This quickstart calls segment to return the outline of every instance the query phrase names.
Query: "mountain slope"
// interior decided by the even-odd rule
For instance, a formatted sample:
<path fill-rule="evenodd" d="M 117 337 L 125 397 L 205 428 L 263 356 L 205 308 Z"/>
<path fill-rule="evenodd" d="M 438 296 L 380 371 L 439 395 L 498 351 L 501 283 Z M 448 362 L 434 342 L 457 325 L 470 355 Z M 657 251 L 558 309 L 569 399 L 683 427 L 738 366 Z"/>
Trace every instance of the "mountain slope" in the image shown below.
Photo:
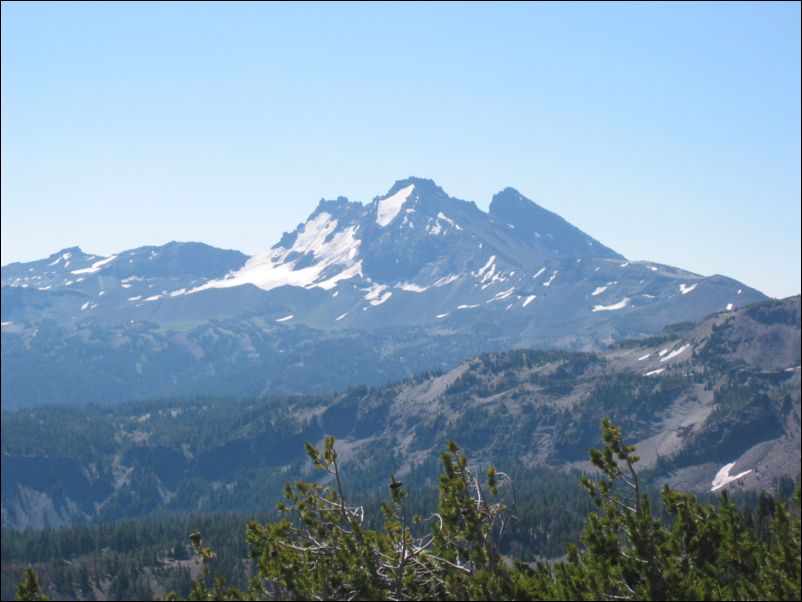
<path fill-rule="evenodd" d="M 144 247 L 101 258 L 70 248 L 37 262 L 2 267 L 3 405 L 10 408 L 50 401 L 102 401 L 144 396 L 222 391 L 233 381 L 241 394 L 333 391 L 344 386 L 388 382 L 428 368 L 449 369 L 478 352 L 527 346 L 586 350 L 602 348 L 613 341 L 657 333 L 667 324 L 698 320 L 711 313 L 766 299 L 760 292 L 723 276 L 703 277 L 675 267 L 627 259 L 509 187 L 496 195 L 487 214 L 471 203 L 450 197 L 431 180 L 408 177 L 365 205 L 342 198 L 321 202 L 307 220 L 265 252 L 252 257 L 195 243 L 171 243 L 162 247 Z M 334 347 L 346 366 L 342 370 L 327 357 Z M 319 366 L 314 384 L 305 371 L 309 365 Z M 44 372 L 53 375 L 46 383 L 34 377 Z"/>
<path fill-rule="evenodd" d="M 629 441 L 637 445 L 643 468 L 652 470 L 654 477 L 704 491 L 739 475 L 734 486 L 770 488 L 774 478 L 800 473 L 800 297 L 795 297 L 716 314 L 697 325 L 684 325 L 653 338 L 619 343 L 602 352 L 534 351 L 518 350 L 480 355 L 445 373 L 429 374 L 377 388 L 359 387 L 325 397 L 237 401 L 229 399 L 169 400 L 71 408 L 53 406 L 3 415 L 3 524 L 18 527 L 144 514 L 161 507 L 176 510 L 255 510 L 279 494 L 282 484 L 305 471 L 304 441 L 318 441 L 326 434 L 336 435 L 341 458 L 366 479 L 407 474 L 416 463 L 425 463 L 452 438 L 458 440 L 476 462 L 587 469 L 587 448 L 599 445 L 599 421 L 607 415 L 623 427 Z"/>

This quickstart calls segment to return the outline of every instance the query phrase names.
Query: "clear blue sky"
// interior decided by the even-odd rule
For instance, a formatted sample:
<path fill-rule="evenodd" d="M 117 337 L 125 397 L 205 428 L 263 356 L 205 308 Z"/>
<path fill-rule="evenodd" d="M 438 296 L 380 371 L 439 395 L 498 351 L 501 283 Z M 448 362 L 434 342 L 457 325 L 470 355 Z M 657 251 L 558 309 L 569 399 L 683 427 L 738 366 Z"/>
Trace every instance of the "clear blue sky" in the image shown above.
<path fill-rule="evenodd" d="M 2 263 L 40 258 L 69 245 L 103 255 L 140 245 L 190 239 L 256 254 L 307 217 L 322 196 L 367 201 L 408 175 L 434 178 L 448 193 L 486 208 L 493 193 L 510 185 L 630 258 L 660 261 L 704 274 L 725 273 L 776 297 L 800 293 L 800 7 L 799 3 L 563 4 L 196 4 L 2 3 Z"/>

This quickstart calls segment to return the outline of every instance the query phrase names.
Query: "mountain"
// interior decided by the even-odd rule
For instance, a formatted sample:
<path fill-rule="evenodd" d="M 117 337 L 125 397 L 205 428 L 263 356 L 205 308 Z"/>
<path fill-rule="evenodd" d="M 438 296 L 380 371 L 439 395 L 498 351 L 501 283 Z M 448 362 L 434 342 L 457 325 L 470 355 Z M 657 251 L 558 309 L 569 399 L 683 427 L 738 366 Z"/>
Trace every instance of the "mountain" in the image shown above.
<path fill-rule="evenodd" d="M 600 352 L 514 350 L 479 355 L 444 373 L 428 374 L 376 388 L 357 387 L 326 396 L 244 400 L 201 398 L 73 407 L 47 406 L 2 415 L 2 525 L 17 528 L 136 516 L 160 509 L 183 511 L 239 510 L 249 512 L 270 507 L 286 481 L 302 477 L 308 469 L 303 442 L 319 442 L 325 434 L 334 434 L 351 488 L 383 481 L 391 472 L 407 480 L 417 470 L 432 478 L 437 468 L 430 462 L 451 438 L 460 442 L 474 462 L 508 466 L 588 469 L 587 448 L 598 445 L 601 418 L 609 415 L 638 449 L 640 470 L 650 472 L 652 482 L 667 481 L 684 489 L 708 490 L 727 486 L 770 489 L 780 477 L 796 478 L 800 469 L 800 296 L 717 313 L 699 323 L 672 327 L 655 337 L 617 343 Z"/>
<path fill-rule="evenodd" d="M 630 261 L 510 187 L 495 195 L 486 214 L 471 203 L 450 197 L 430 179 L 410 178 L 396 182 L 387 193 L 364 205 L 344 199 L 322 200 L 308 219 L 266 251 L 253 257 L 196 243 L 175 243 L 120 252 L 108 257 L 88 255 L 77 248 L 66 249 L 39 261 L 2 267 L 2 398 L 6 409 L 50 402 L 119 401 L 135 397 L 205 393 L 246 395 L 329 392 L 356 384 L 375 385 L 431 369 L 449 370 L 475 353 L 525 347 L 597 350 L 617 340 L 657 333 L 668 324 L 699 320 L 708 314 L 767 299 L 762 293 L 724 276 L 703 277 L 681 269 L 645 261 Z"/>

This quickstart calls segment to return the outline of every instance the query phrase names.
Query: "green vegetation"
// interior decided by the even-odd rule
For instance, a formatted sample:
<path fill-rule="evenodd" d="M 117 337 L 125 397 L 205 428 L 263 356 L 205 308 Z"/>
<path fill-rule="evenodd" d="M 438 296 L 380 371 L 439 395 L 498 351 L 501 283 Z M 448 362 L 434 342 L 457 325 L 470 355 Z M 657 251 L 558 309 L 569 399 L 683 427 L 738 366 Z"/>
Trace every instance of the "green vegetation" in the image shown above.
<path fill-rule="evenodd" d="M 512 561 L 505 552 L 505 537 L 526 511 L 516 490 L 518 484 L 507 474 L 490 467 L 481 479 L 453 441 L 442 455 L 436 511 L 419 512 L 424 496 L 415 500 L 395 475 L 388 480 L 389 500 L 380 505 L 381 526 L 370 518 L 377 510 L 375 504 L 357 505 L 345 489 L 332 437 L 326 437 L 322 450 L 306 444 L 309 459 L 325 476 L 323 483 L 298 481 L 285 487 L 285 502 L 278 504 L 278 514 L 247 522 L 246 543 L 234 537 L 236 517 L 172 521 L 173 534 L 189 532 L 196 559 L 188 558 L 188 544 L 162 551 L 166 521 L 136 529 L 134 522 L 128 525 L 129 540 L 119 541 L 126 530 L 122 525 L 106 525 L 106 543 L 119 548 L 126 546 L 151 568 L 170 564 L 180 570 L 156 589 L 149 587 L 152 570 L 138 572 L 121 557 L 98 573 L 81 565 L 70 578 L 83 584 L 68 595 L 90 600 L 95 590 L 116 599 L 149 599 L 170 589 L 191 600 L 305 599 L 436 600 L 498 599 L 645 600 L 694 599 L 711 600 L 800 599 L 800 489 L 796 485 L 791 516 L 784 502 L 762 493 L 750 509 L 741 512 L 725 493 L 712 505 L 664 486 L 659 516 L 636 471 L 635 447 L 624 443 L 620 430 L 605 418 L 603 425 L 604 448 L 591 450 L 591 461 L 600 473 L 596 481 L 585 475 L 580 480 L 598 510 L 588 514 L 580 546 L 569 545 L 564 560 L 554 563 Z M 57 537 L 36 552 L 57 558 L 68 551 L 53 548 L 57 543 L 97 554 L 104 541 L 88 541 L 92 528 L 87 527 L 83 537 L 66 544 Z M 25 569 L 16 592 L 20 599 L 34 599 L 43 594 L 31 569 Z M 29 532 L 27 543 L 14 549 L 3 534 L 3 555 L 26 561 L 22 554 L 37 539 Z M 63 584 L 48 590 L 64 595 Z"/>
<path fill-rule="evenodd" d="M 505 563 L 498 547 L 499 538 L 512 516 L 513 484 L 507 475 L 488 468 L 484 488 L 455 443 L 443 454 L 438 511 L 426 517 L 408 515 L 402 483 L 391 476 L 389 485 L 391 502 L 383 506 L 385 523 L 383 532 L 364 528 L 364 508 L 346 502 L 332 437 L 327 437 L 322 451 L 308 444 L 306 449 L 315 466 L 333 476 L 333 487 L 299 481 L 285 488 L 287 503 L 278 506 L 284 517 L 270 524 L 248 523 L 247 538 L 259 568 L 245 591 L 226 587 L 221 578 L 210 585 L 202 579 L 195 582 L 189 598 L 198 600 L 281 599 L 450 600 L 522 599 L 620 600 L 719 599 L 736 600 L 769 599 L 797 600 L 800 596 L 800 520 L 791 519 L 783 502 L 774 505 L 768 543 L 760 542 L 746 529 L 731 499 L 722 494 L 718 507 L 700 504 L 692 495 L 675 492 L 665 485 L 661 501 L 673 520 L 667 527 L 652 512 L 649 497 L 643 494 L 636 466 L 635 446 L 624 444 L 620 430 L 606 418 L 603 422 L 604 449 L 591 449 L 591 460 L 602 476 L 597 482 L 584 475 L 581 480 L 601 512 L 590 514 L 582 539 L 584 550 L 569 545 L 567 559 L 551 567 L 544 564 Z M 193 545 L 204 562 L 213 557 L 211 549 L 203 548 L 199 532 L 193 535 Z M 794 501 L 798 514 L 801 494 L 797 486 Z"/>

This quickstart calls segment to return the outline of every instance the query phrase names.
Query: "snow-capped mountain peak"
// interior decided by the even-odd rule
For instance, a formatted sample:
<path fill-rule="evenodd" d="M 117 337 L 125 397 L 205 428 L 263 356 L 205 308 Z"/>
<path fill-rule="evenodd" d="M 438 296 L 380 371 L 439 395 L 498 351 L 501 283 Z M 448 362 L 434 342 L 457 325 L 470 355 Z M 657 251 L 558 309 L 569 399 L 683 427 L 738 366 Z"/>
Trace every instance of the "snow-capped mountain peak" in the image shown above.
<path fill-rule="evenodd" d="M 628 260 L 511 187 L 496 194 L 487 213 L 473 203 L 451 197 L 431 180 L 407 177 L 365 205 L 342 197 L 321 201 L 309 217 L 270 248 L 252 257 L 196 243 L 176 243 L 121 251 L 105 257 L 70 248 L 34 263 L 5 265 L 2 276 L 6 330 L 44 313 L 60 321 L 149 320 L 161 323 L 200 321 L 218 316 L 269 315 L 271 324 L 302 325 L 325 330 L 420 325 L 442 328 L 493 323 L 521 344 L 542 343 L 581 346 L 606 344 L 619 336 L 655 332 L 667 321 L 678 322 L 737 307 L 762 298 L 760 293 L 724 277 L 707 278 L 668 266 Z"/>
<path fill-rule="evenodd" d="M 363 279 L 408 291 L 425 290 L 444 279 L 474 273 L 493 256 L 498 258 L 492 282 L 503 281 L 503 273 L 526 270 L 533 263 L 540 266 L 556 258 L 575 257 L 621 257 L 554 214 L 540 207 L 512 188 L 505 189 L 494 197 L 489 213 L 481 212 L 475 204 L 450 197 L 433 180 L 412 177 L 396 182 L 385 195 L 376 197 L 366 206 L 340 197 L 334 201 L 322 200 L 308 219 L 267 251 L 250 258 L 242 268 L 222 278 L 205 283 L 191 292 L 213 288 L 227 288 L 250 284 L 267 291 L 282 286 L 331 288 L 346 280 Z"/>

